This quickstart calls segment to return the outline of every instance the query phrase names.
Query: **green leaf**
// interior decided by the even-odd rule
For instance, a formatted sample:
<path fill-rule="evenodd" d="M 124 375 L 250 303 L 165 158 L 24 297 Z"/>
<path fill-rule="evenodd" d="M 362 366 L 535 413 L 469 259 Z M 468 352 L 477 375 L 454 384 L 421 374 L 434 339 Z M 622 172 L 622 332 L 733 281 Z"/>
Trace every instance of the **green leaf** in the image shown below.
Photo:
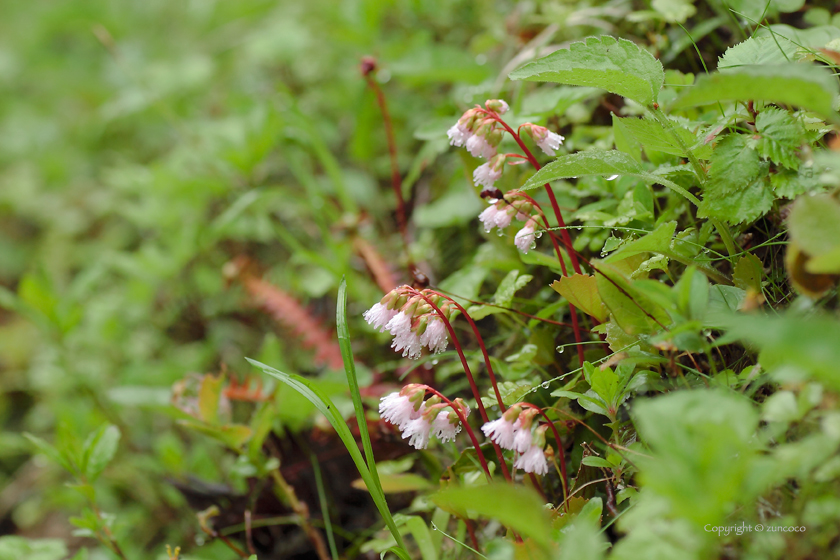
<path fill-rule="evenodd" d="M 525 274 L 520 276 L 518 270 L 512 270 L 503 280 L 500 284 L 494 296 L 494 304 L 506 307 L 510 306 L 515 293 L 526 285 L 533 279 L 533 276 Z"/>
<path fill-rule="evenodd" d="M 626 124 L 627 119 L 623 119 L 612 113 L 613 133 L 616 150 L 629 154 L 635 161 L 640 162 L 642 161 L 640 144 Z"/>
<path fill-rule="evenodd" d="M 663 16 L 662 17 L 669 23 L 684 23 L 690 17 L 696 13 L 696 9 L 693 4 L 693 0 L 652 0 L 651 7 Z"/>
<path fill-rule="evenodd" d="M 561 278 L 551 284 L 551 287 L 567 300 L 570 303 L 601 322 L 605 321 L 607 316 L 607 311 L 602 302 L 598 292 L 596 278 L 593 276 L 575 274 Z"/>
<path fill-rule="evenodd" d="M 551 526 L 543 507 L 543 502 L 532 489 L 522 486 L 515 486 L 502 483 L 488 485 L 447 489 L 432 495 L 430 499 L 439 506 L 445 509 L 458 511 L 463 518 L 469 510 L 479 515 L 495 519 L 526 537 L 530 538 L 547 550 L 551 544 Z"/>
<path fill-rule="evenodd" d="M 767 108 L 758 114 L 756 120 L 756 128 L 760 135 L 757 149 L 761 155 L 778 164 L 794 170 L 798 169 L 801 162 L 796 153 L 801 145 L 804 133 L 804 129 L 796 119 L 787 111 L 775 108 Z"/>
<path fill-rule="evenodd" d="M 358 425 L 367 462 L 367 476 L 360 470 L 362 477 L 367 485 L 380 512 L 400 547 L 405 548 L 398 533 L 394 533 L 396 527 L 387 504 L 379 477 L 370 437 L 367 427 L 367 421 L 364 406 L 361 400 L 360 388 L 356 374 L 346 313 L 346 280 L 343 276 L 338 291 L 336 317 L 338 338 L 346 375 L 352 397 Z M 337 412 L 333 410 L 334 415 L 330 421 L 334 428 L 339 431 L 334 420 L 347 430 L 347 425 Z M 350 446 L 358 453 L 358 448 L 351 435 L 350 439 L 341 438 L 350 451 Z M 319 406 L 308 394 L 304 393 L 314 405 Z M 300 388 L 293 385 L 300 392 L 304 392 Z M 323 412 L 323 401 L 319 409 Z M 318 397 L 310 391 L 311 396 Z"/>
<path fill-rule="evenodd" d="M 798 106 L 818 113 L 826 119 L 837 122 L 839 117 L 833 109 L 833 102 L 839 90 L 836 81 L 830 73 L 810 64 L 787 64 L 770 66 L 763 65 L 745 66 L 733 71 L 700 76 L 695 86 L 689 89 L 674 101 L 674 108 L 682 108 L 715 103 L 722 101 L 765 101 Z"/>
<path fill-rule="evenodd" d="M 55 447 L 39 437 L 29 433 L 24 433 L 23 436 L 33 444 L 39 451 L 71 473 L 78 474 L 71 458 L 66 454 L 60 451 Z"/>
<path fill-rule="evenodd" d="M 758 153 L 748 145 L 748 139 L 742 134 L 729 134 L 720 141 L 712 154 L 708 180 L 704 187 L 704 197 L 699 209 L 699 215 L 725 220 L 734 224 L 753 221 L 771 209 L 774 199 L 772 192 L 766 180 L 767 164 L 761 161 Z"/>
<path fill-rule="evenodd" d="M 610 311 L 617 324 L 628 334 L 646 334 L 656 332 L 662 328 L 656 321 L 664 325 L 670 323 L 667 313 L 658 305 L 654 304 L 648 297 L 637 290 L 610 264 L 601 262 L 598 266 L 600 273 L 596 274 L 598 291 L 604 303 Z"/>
<path fill-rule="evenodd" d="M 540 188 L 546 183 L 562 179 L 573 178 L 590 175 L 609 176 L 617 175 L 622 176 L 635 176 L 648 182 L 661 184 L 683 196 L 688 200 L 697 205 L 701 202 L 685 189 L 673 182 L 662 177 L 645 172 L 641 165 L 629 155 L 617 150 L 600 150 L 595 149 L 582 152 L 560 156 L 532 176 L 520 189 L 525 190 Z"/>
<path fill-rule="evenodd" d="M 182 420 L 178 423 L 220 441 L 232 449 L 237 451 L 250 439 L 252 432 L 249 427 L 241 424 L 218 425 L 214 425 L 188 420 Z"/>
<path fill-rule="evenodd" d="M 418 516 L 408 516 L 399 514 L 395 516 L 396 526 L 404 525 L 414 538 L 423 560 L 438 560 L 437 550 L 428 527 L 424 519 Z"/>
<path fill-rule="evenodd" d="M 667 255 L 673 253 L 670 249 L 670 245 L 676 229 L 677 222 L 673 221 L 662 224 L 652 232 L 639 239 L 625 245 L 618 250 L 607 257 L 603 262 L 616 262 L 640 254 L 650 252 L 655 252 Z"/>
<path fill-rule="evenodd" d="M 585 42 L 573 42 L 568 49 L 561 49 L 545 57 L 527 64 L 511 73 L 509 77 L 513 80 L 539 81 L 584 86 L 598 87 L 634 100 L 646 106 L 653 104 L 656 100 L 664 82 L 664 71 L 660 62 L 649 53 L 626 39 L 618 39 L 608 36 L 594 37 L 587 38 Z"/>
<path fill-rule="evenodd" d="M 840 201 L 828 194 L 822 194 L 814 196 L 803 196 L 797 199 L 792 208 L 788 219 L 788 223 L 791 237 L 801 249 L 811 257 L 806 266 L 806 270 L 814 274 L 821 273 L 835 273 L 840 272 Z"/>
<path fill-rule="evenodd" d="M 672 133 L 664 128 L 662 124 L 654 120 L 646 118 L 627 117 L 621 118 L 613 116 L 613 123 L 618 122 L 625 133 L 630 135 L 647 150 L 652 150 L 672 155 L 683 156 L 688 155 L 678 141 L 673 137 Z M 684 145 L 690 149 L 699 142 L 696 135 L 671 119 L 671 128 L 679 137 Z M 699 159 L 707 159 L 712 150 L 705 144 L 692 151 Z"/>
<path fill-rule="evenodd" d="M 752 37 L 734 46 L 728 48 L 718 62 L 718 71 L 723 72 L 732 72 L 741 67 L 759 65 L 776 65 L 788 63 L 794 60 L 798 47 L 787 38 L 778 35 L 774 37 Z"/>
<path fill-rule="evenodd" d="M 755 453 L 751 445 L 758 422 L 758 416 L 749 399 L 736 393 L 701 390 L 679 391 L 652 399 L 637 399 L 631 412 L 640 437 L 651 449 L 652 457 L 640 457 L 638 461 L 643 490 L 651 491 L 669 502 L 672 512 L 702 527 L 707 523 L 722 522 L 736 504 L 747 502 L 764 489 L 762 481 L 751 472 Z M 685 473 L 691 473 L 691 484 L 686 484 Z"/>
<path fill-rule="evenodd" d="M 223 384 L 225 379 L 223 375 L 214 376 L 209 374 L 203 376 L 199 390 L 198 401 L 199 415 L 201 419 L 210 424 L 218 424 L 218 408 Z"/>
<path fill-rule="evenodd" d="M 30 539 L 18 536 L 7 535 L 0 537 L 0 560 L 60 560 L 67 557 L 68 552 L 65 543 L 60 539 Z"/>
<path fill-rule="evenodd" d="M 119 429 L 113 425 L 106 425 L 90 435 L 83 446 L 83 455 L 81 468 L 90 482 L 95 480 L 113 458 L 118 448 L 118 444 L 121 436 Z"/>
<path fill-rule="evenodd" d="M 584 465 L 594 467 L 613 469 L 616 465 L 613 465 L 604 459 L 600 457 L 592 456 L 587 456 L 582 459 L 581 462 Z"/>
<path fill-rule="evenodd" d="M 756 294 L 761 294 L 761 281 L 763 273 L 763 268 L 760 259 L 752 254 L 746 254 L 739 259 L 735 266 L 733 274 L 733 279 L 735 286 L 746 291 L 752 289 Z"/>

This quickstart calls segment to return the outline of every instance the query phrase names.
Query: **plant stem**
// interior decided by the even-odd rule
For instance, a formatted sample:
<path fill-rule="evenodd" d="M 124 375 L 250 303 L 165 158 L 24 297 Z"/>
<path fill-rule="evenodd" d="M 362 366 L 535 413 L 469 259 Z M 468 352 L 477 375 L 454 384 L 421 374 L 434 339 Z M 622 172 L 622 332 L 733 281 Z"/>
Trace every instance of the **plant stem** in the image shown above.
<path fill-rule="evenodd" d="M 490 472 L 479 443 L 472 428 L 468 423 L 459 406 L 455 406 L 454 403 L 441 393 L 431 387 L 424 385 L 425 389 L 438 397 L 447 404 L 448 404 L 458 417 L 476 449 L 476 453 L 487 478 L 488 482 L 492 482 L 492 476 Z M 504 459 L 500 457 L 501 464 L 503 469 L 506 474 L 506 478 L 510 481 L 510 475 L 505 464 Z"/>
<path fill-rule="evenodd" d="M 539 406 L 525 402 L 519 403 L 519 405 L 524 407 L 531 408 L 538 411 L 544 418 L 547 422 L 554 435 L 557 444 L 559 460 L 561 472 L 561 479 L 563 490 L 564 503 L 568 494 L 568 485 L 566 463 L 565 458 L 565 454 L 562 441 L 560 436 L 553 421 L 548 417 L 546 412 Z"/>
<path fill-rule="evenodd" d="M 421 296 L 434 310 L 444 323 L 456 349 L 467 377 L 483 422 L 488 423 L 489 419 L 483 404 L 479 390 L 470 369 L 461 345 L 449 320 L 436 304 L 425 293 L 415 290 L 411 290 L 415 293 Z M 499 460 L 504 477 L 509 481 L 513 481 L 512 480 L 501 449 L 494 441 L 493 446 Z M 474 434 L 464 418 L 463 423 L 473 442 L 481 461 L 484 462 L 484 458 Z M 452 301 L 458 306 L 457 302 L 441 294 L 436 294 Z M 469 318 L 465 311 L 461 311 L 465 316 Z M 446 398 L 435 391 L 442 399 Z M 498 390 L 495 386 L 494 380 L 494 387 L 498 394 Z M 487 474 L 489 479 L 490 474 L 488 469 Z M 501 404 L 500 396 L 499 400 Z"/>

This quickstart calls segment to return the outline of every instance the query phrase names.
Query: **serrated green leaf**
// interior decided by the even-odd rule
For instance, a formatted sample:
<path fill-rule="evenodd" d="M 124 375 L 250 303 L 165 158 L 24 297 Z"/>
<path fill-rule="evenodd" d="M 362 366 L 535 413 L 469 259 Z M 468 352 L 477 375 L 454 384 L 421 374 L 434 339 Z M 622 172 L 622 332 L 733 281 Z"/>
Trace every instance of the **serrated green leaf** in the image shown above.
<path fill-rule="evenodd" d="M 551 287 L 567 300 L 570 303 L 601 322 L 605 321 L 607 316 L 607 311 L 602 302 L 598 292 L 596 277 L 586 275 L 574 274 L 570 276 L 563 277 L 551 284 Z"/>
<path fill-rule="evenodd" d="M 539 81 L 584 86 L 597 87 L 634 100 L 647 106 L 655 102 L 664 82 L 664 71 L 660 62 L 649 53 L 626 39 L 618 39 L 608 36 L 594 37 L 587 38 L 585 42 L 573 42 L 568 49 L 561 49 L 545 57 L 527 64 L 511 73 L 509 77 L 513 80 Z"/>
<path fill-rule="evenodd" d="M 796 172 L 785 169 L 779 169 L 777 173 L 771 174 L 770 179 L 770 184 L 776 196 L 788 199 L 793 199 L 802 194 L 812 191 L 818 187 L 819 183 L 817 175 L 812 167 L 808 166 L 800 166 Z"/>
<path fill-rule="evenodd" d="M 690 88 L 675 100 L 673 107 L 680 108 L 700 106 L 721 101 L 765 101 L 795 105 L 815 112 L 831 121 L 838 122 L 838 114 L 833 108 L 833 102 L 838 93 L 837 82 L 829 72 L 810 64 L 792 64 L 770 66 L 764 65 L 744 66 L 730 72 L 701 75 L 694 87 Z"/>
<path fill-rule="evenodd" d="M 619 122 L 624 132 L 630 135 L 647 150 L 653 150 L 672 155 L 685 156 L 686 152 L 668 130 L 665 130 L 661 124 L 655 120 L 644 118 L 627 117 L 621 118 L 613 116 L 613 123 Z M 698 142 L 697 137 L 690 131 L 684 128 L 679 123 L 671 121 L 671 125 L 675 134 L 679 135 L 684 145 L 690 149 Z M 712 151 L 709 145 L 703 145 L 692 151 L 698 159 L 707 159 Z"/>
<path fill-rule="evenodd" d="M 94 481 L 113 458 L 118 448 L 118 444 L 121 436 L 119 429 L 113 425 L 106 425 L 90 435 L 83 446 L 83 456 L 81 468 L 90 482 Z"/>
<path fill-rule="evenodd" d="M 728 48 L 718 62 L 718 71 L 723 72 L 730 72 L 744 66 L 763 65 L 773 65 L 784 64 L 795 60 L 795 56 L 798 48 L 793 42 L 782 36 L 774 37 L 752 37 L 734 46 Z"/>
<path fill-rule="evenodd" d="M 801 162 L 796 154 L 803 140 L 804 130 L 798 121 L 787 111 L 776 108 L 767 108 L 757 115 L 755 124 L 760 136 L 757 148 L 761 155 L 778 164 L 794 170 L 798 169 Z"/>
<path fill-rule="evenodd" d="M 708 180 L 704 186 L 703 201 L 699 208 L 699 215 L 725 220 L 734 224 L 752 221 L 769 211 L 774 200 L 772 192 L 766 179 L 767 164 L 762 162 L 758 153 L 748 145 L 747 137 L 737 134 L 729 134 L 720 141 L 712 154 Z"/>

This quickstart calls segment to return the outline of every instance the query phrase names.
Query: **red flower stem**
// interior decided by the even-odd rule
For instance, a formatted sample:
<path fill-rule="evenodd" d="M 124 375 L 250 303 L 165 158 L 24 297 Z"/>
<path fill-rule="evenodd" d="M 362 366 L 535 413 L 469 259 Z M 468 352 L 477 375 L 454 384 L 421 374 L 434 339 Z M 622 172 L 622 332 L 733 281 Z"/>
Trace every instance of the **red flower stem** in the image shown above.
<path fill-rule="evenodd" d="M 377 99 L 377 103 L 382 114 L 387 140 L 389 150 L 391 166 L 391 178 L 392 186 L 397 202 L 397 220 L 399 229 L 405 243 L 406 249 L 408 251 L 407 226 L 407 217 L 405 204 L 402 192 L 401 177 L 399 169 L 397 154 L 397 148 L 392 123 L 383 91 L 372 77 L 373 72 L 373 68 L 369 71 L 365 72 L 366 68 L 363 67 L 364 76 L 368 85 L 374 92 Z"/>
<path fill-rule="evenodd" d="M 488 482 L 492 482 L 492 477 L 487 463 L 475 434 L 459 406 L 455 406 L 453 402 L 436 390 L 431 387 L 424 385 L 426 391 L 428 391 L 437 396 L 453 410 L 463 425 L 466 432 L 470 438 L 476 450 L 476 453 L 487 478 Z M 499 458 L 504 472 L 507 476 L 505 477 L 510 481 L 510 476 L 505 463 L 502 457 Z"/>
<path fill-rule="evenodd" d="M 434 310 L 444 323 L 456 349 L 469 382 L 472 391 L 475 398 L 478 409 L 484 423 L 490 422 L 481 399 L 481 396 L 470 369 L 461 345 L 450 322 L 435 303 L 426 295 L 422 292 L 412 289 L 411 291 L 421 296 Z M 499 460 L 503 475 L 508 481 L 512 480 L 501 449 L 494 441 L 493 446 Z M 484 462 L 483 455 L 473 433 L 466 423 L 464 422 L 480 458 Z M 443 398 L 445 398 L 431 388 L 430 389 Z"/>
<path fill-rule="evenodd" d="M 547 193 L 558 223 L 561 228 L 561 236 L 563 237 L 564 243 L 569 250 L 569 254 L 575 273 L 582 274 L 581 269 L 577 257 L 577 252 L 573 249 L 571 239 L 569 235 L 561 212 L 555 196 L 549 184 L 547 182 L 544 186 Z M 518 144 L 525 154 L 528 160 L 537 171 L 542 168 L 532 153 L 522 140 L 519 134 L 514 131 L 497 113 L 484 110 L 488 115 L 502 125 Z"/>
<path fill-rule="evenodd" d="M 525 402 L 521 402 L 517 405 L 524 407 L 531 408 L 538 411 L 544 417 L 551 429 L 556 440 L 562 477 L 563 495 L 565 501 L 568 495 L 566 462 L 564 450 L 562 441 L 554 423 L 547 415 L 547 414 L 540 406 Z"/>
<path fill-rule="evenodd" d="M 502 413 L 504 413 L 506 409 L 501 397 L 497 384 L 496 377 L 491 365 L 490 358 L 483 340 L 479 332 L 476 324 L 466 311 L 457 301 L 450 297 L 433 290 L 427 290 L 433 293 L 452 302 L 467 320 L 474 334 L 481 349 L 491 383 L 499 406 Z"/>

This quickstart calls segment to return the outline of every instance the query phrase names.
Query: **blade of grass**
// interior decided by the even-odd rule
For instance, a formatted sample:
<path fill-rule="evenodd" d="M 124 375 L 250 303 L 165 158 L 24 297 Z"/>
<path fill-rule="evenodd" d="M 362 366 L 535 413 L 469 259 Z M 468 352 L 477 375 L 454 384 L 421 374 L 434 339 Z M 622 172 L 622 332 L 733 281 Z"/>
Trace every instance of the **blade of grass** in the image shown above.
<path fill-rule="evenodd" d="M 360 389 L 356 375 L 346 314 L 346 279 L 342 277 L 338 291 L 336 317 L 337 333 L 341 353 L 353 403 L 368 468 L 377 488 L 381 491 L 381 484 L 376 467 L 372 446 L 360 393 Z"/>
<path fill-rule="evenodd" d="M 332 559 L 337 560 L 339 559 L 332 527 L 331 517 L 329 512 L 327 499 L 323 484 L 321 472 L 319 465 L 316 458 L 315 454 L 310 452 L 310 459 L 315 477 L 316 485 L 320 503 L 325 530 L 327 537 Z"/>
<path fill-rule="evenodd" d="M 330 399 L 308 380 L 299 375 L 286 373 L 247 357 L 246 360 L 267 374 L 286 384 L 310 401 L 327 419 L 333 427 L 347 449 L 368 489 L 376 506 L 397 543 L 404 549 L 402 537 L 394 522 L 381 488 L 377 485 L 372 476 L 351 432 L 349 427 Z"/>

